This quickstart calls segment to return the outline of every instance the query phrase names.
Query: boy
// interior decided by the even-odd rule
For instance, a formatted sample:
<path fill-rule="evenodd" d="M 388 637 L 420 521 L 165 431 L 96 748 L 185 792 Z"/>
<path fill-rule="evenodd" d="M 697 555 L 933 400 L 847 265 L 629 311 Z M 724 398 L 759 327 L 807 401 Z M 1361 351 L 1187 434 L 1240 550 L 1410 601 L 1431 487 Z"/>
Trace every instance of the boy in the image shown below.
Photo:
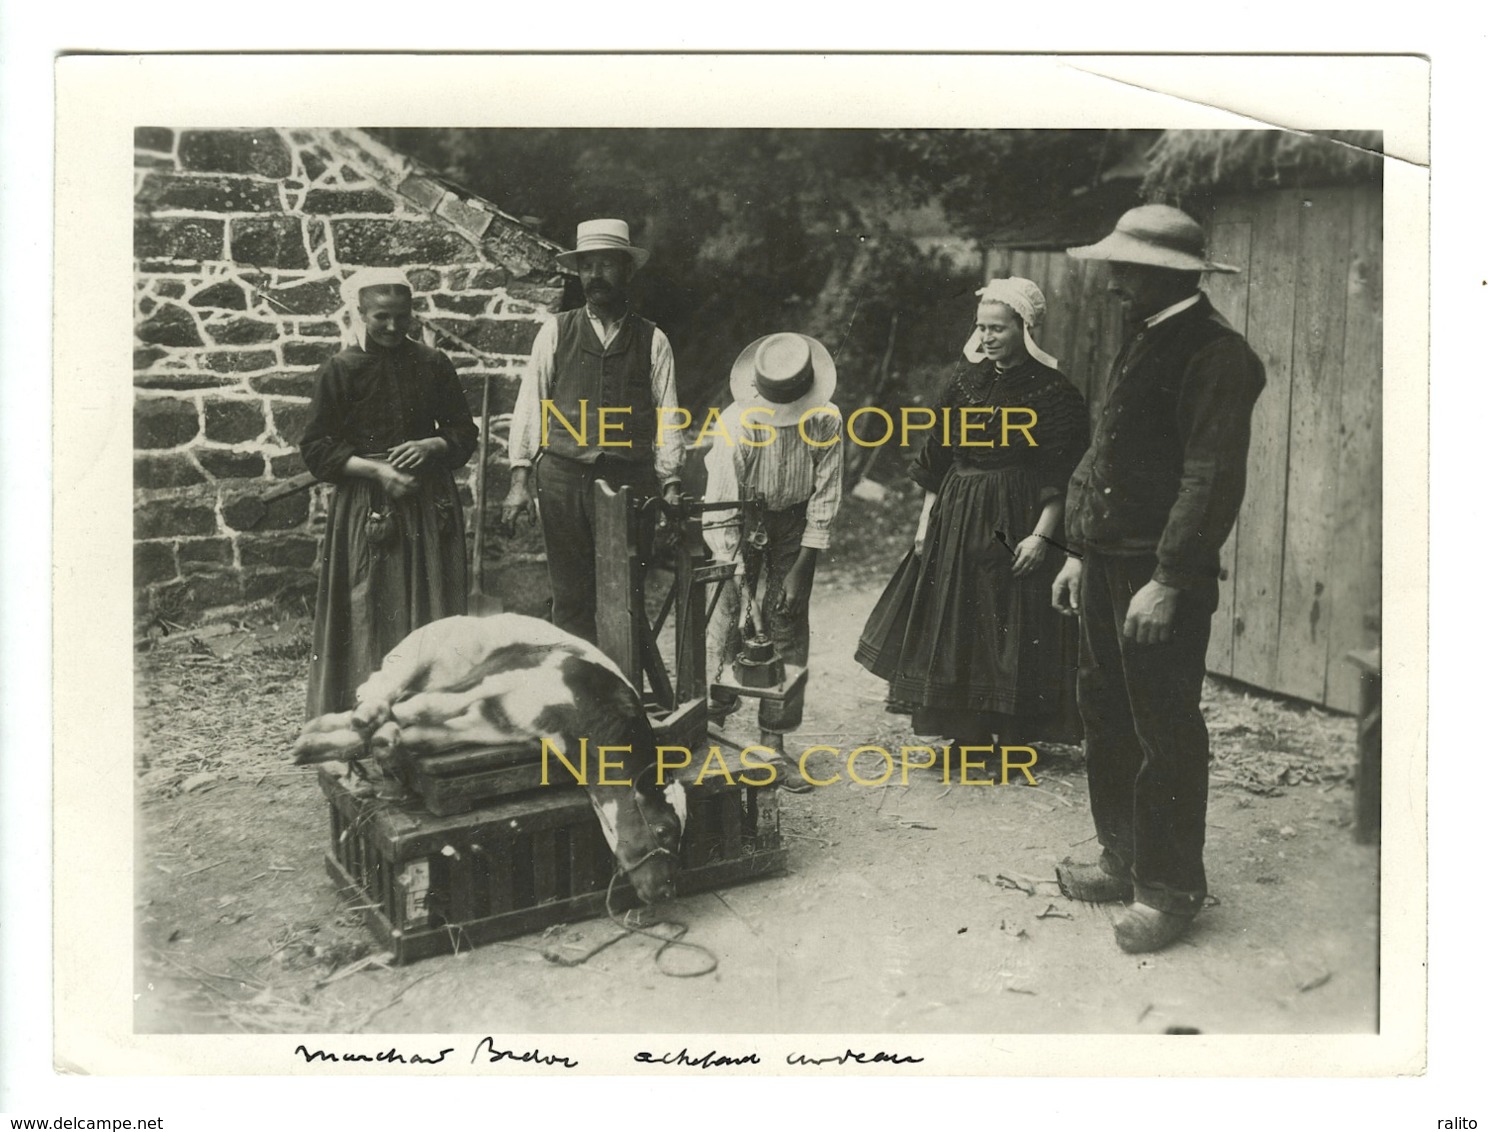
<path fill-rule="evenodd" d="M 708 512 L 703 534 L 716 560 L 737 562 L 736 579 L 726 583 L 708 630 L 710 681 L 728 673 L 741 646 L 740 609 L 745 586 L 754 594 L 759 571 L 764 571 L 763 603 L 753 609 L 755 630 L 766 632 L 785 664 L 805 667 L 809 651 L 809 602 L 819 552 L 829 546 L 829 532 L 841 500 L 843 463 L 840 413 L 831 400 L 836 381 L 835 364 L 822 344 L 804 335 L 778 332 L 755 341 L 739 355 L 730 374 L 734 403 L 723 413 L 705 463 L 708 474 L 705 502 L 762 498 L 764 546 L 756 550 L 745 536 L 743 511 Z M 782 701 L 760 700 L 758 719 L 761 745 L 770 749 L 782 787 L 794 793 L 812 789 L 786 755 L 783 734 L 801 726 L 803 695 Z M 720 691 L 710 698 L 709 717 L 718 723 L 739 707 L 737 694 Z"/>

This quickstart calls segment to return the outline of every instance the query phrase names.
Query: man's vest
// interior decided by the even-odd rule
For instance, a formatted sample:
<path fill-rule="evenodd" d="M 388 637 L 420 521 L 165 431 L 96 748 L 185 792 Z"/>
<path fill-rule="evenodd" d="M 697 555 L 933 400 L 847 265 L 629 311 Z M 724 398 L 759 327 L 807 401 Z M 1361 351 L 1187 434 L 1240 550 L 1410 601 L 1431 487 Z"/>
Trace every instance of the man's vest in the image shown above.
<path fill-rule="evenodd" d="M 651 386 L 651 353 L 655 324 L 635 314 L 627 314 L 609 346 L 602 345 L 583 308 L 559 314 L 551 390 L 552 408 L 571 424 L 573 433 L 551 412 L 546 412 L 547 451 L 575 460 L 591 463 L 601 454 L 620 459 L 651 462 L 655 443 L 657 410 Z M 608 428 L 600 438 L 600 408 L 629 408 L 629 413 L 606 413 Z"/>

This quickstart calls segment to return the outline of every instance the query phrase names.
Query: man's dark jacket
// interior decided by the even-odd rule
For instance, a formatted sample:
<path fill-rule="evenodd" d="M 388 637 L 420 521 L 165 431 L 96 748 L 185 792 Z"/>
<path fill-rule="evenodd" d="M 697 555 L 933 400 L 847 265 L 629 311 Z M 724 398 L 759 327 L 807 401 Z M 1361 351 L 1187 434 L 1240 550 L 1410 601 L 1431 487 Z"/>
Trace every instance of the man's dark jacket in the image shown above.
<path fill-rule="evenodd" d="M 1244 492 L 1251 410 L 1265 383 L 1264 366 L 1249 346 L 1202 294 L 1197 304 L 1129 338 L 1114 363 L 1104 405 L 1092 435 L 1092 444 L 1071 477 L 1066 506 L 1066 533 L 1072 549 L 1115 554 L 1157 553 L 1156 581 L 1181 588 L 1219 575 L 1219 552 L 1236 519 Z"/>

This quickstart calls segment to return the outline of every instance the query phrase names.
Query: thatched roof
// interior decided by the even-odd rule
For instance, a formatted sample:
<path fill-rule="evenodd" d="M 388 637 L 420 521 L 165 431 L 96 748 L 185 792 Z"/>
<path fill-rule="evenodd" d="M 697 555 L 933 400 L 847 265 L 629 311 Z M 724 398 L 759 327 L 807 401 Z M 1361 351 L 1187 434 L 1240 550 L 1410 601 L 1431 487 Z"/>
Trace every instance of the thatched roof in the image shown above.
<path fill-rule="evenodd" d="M 1096 241 L 1108 232 L 1125 209 L 1146 202 L 1172 203 L 1200 213 L 1219 196 L 1267 190 L 1381 183 L 1383 138 L 1379 131 L 1343 131 L 1311 134 L 1284 130 L 1167 130 L 1153 139 L 1133 130 L 1128 151 L 1104 172 L 1096 185 L 1076 189 L 1053 205 L 1007 209 L 984 239 L 984 246 L 1032 250 L 1059 248 Z"/>
<path fill-rule="evenodd" d="M 1381 131 L 1344 131 L 1309 133 L 1281 130 L 1166 130 L 1146 154 L 1147 168 L 1141 191 L 1146 200 L 1180 203 L 1188 199 L 1276 188 L 1303 188 L 1378 182 L 1383 170 L 1383 140 Z"/>

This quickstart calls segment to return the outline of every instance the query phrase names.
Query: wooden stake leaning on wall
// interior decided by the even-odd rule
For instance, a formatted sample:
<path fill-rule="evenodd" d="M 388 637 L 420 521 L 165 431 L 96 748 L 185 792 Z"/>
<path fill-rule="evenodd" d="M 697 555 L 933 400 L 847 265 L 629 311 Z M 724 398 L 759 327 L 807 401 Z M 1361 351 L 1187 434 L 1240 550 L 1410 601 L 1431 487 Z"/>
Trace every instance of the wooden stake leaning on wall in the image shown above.
<path fill-rule="evenodd" d="M 484 590 L 484 565 L 485 551 L 487 463 L 489 451 L 491 373 L 484 373 L 482 379 L 483 386 L 482 393 L 481 418 L 474 489 L 474 526 L 468 609 L 470 614 L 480 616 L 501 611 L 500 602 L 488 599 Z"/>
<path fill-rule="evenodd" d="M 882 359 L 876 384 L 869 398 L 865 403 L 865 408 L 877 405 L 889 380 L 891 361 L 896 339 L 899 316 L 897 312 L 892 316 L 885 350 Z M 873 446 L 863 461 L 855 468 L 846 468 L 846 480 L 843 491 L 850 493 L 859 482 L 867 477 L 885 444 Z"/>

